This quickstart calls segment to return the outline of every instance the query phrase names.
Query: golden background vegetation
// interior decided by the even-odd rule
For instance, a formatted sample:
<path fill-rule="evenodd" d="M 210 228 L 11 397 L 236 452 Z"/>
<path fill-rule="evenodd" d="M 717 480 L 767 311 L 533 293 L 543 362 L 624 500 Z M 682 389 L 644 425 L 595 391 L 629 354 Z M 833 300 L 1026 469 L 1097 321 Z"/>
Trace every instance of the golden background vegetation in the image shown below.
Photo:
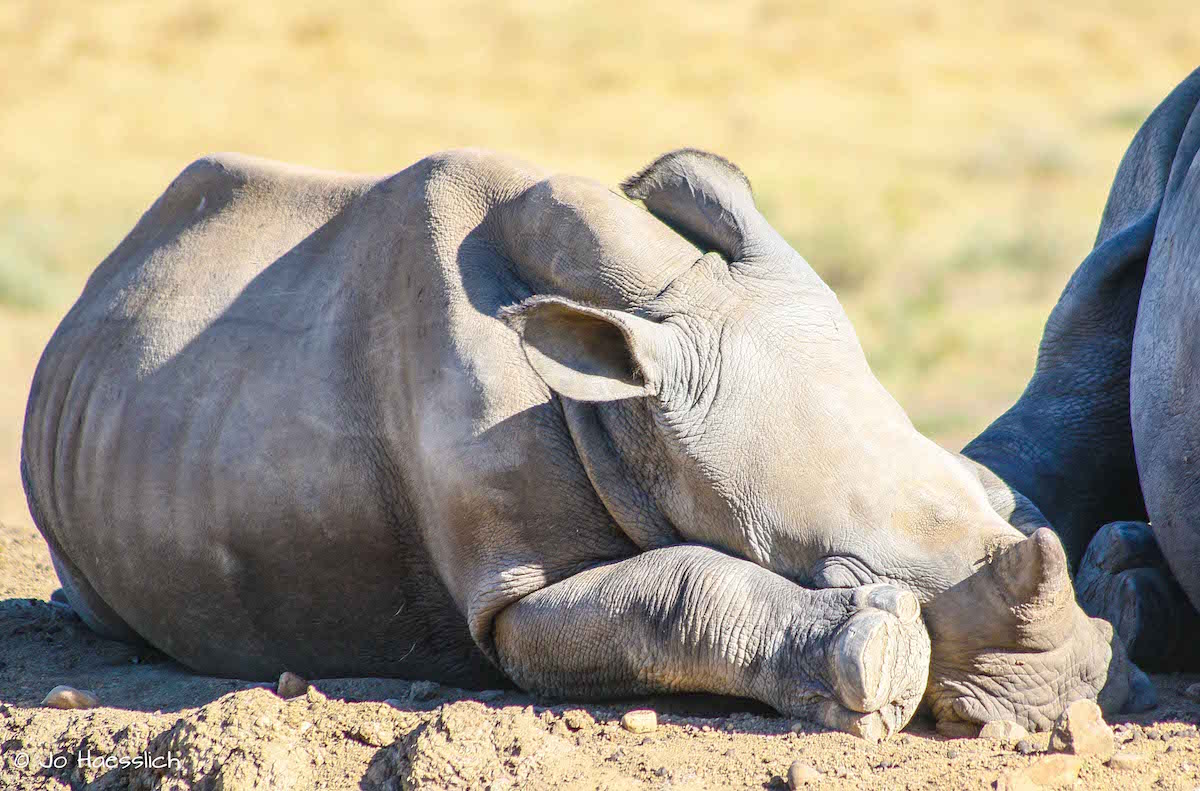
<path fill-rule="evenodd" d="M 1193 0 L 968 3 L 946 0 L 847 2 L 444 2 L 408 6 L 355 0 L 322 6 L 300 2 L 84 2 L 5 0 L 0 9 L 0 395 L 0 522 L 28 522 L 16 466 L 24 404 L 37 355 L 88 275 L 180 169 L 204 153 L 234 150 L 334 169 L 394 172 L 436 149 L 473 145 L 509 151 L 548 167 L 615 183 L 667 149 L 695 145 L 735 160 L 752 179 L 763 212 L 840 294 L 878 375 L 926 433 L 955 448 L 1008 406 L 1029 378 L 1043 321 L 1070 273 L 1090 247 L 1112 175 L 1130 137 L 1154 105 L 1200 61 L 1200 6 Z"/>

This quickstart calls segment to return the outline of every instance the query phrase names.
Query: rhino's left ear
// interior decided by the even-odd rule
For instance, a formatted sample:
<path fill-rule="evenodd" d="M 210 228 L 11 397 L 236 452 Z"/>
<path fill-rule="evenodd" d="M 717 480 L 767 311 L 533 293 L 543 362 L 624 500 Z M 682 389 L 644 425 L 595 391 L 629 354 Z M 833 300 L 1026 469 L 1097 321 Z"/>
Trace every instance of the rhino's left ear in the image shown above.
<path fill-rule="evenodd" d="M 630 199 L 642 200 L 649 211 L 705 249 L 718 251 L 729 261 L 743 261 L 754 254 L 756 246 L 774 235 L 756 207 L 749 180 L 737 166 L 718 155 L 694 149 L 681 149 L 663 155 L 620 185 Z"/>
<path fill-rule="evenodd" d="M 572 399 L 588 402 L 609 401 L 657 394 L 662 384 L 663 367 L 672 339 L 670 329 L 627 312 L 584 306 L 559 297 L 534 297 L 503 312 L 502 317 L 520 336 L 522 348 L 529 363 L 551 389 Z"/>

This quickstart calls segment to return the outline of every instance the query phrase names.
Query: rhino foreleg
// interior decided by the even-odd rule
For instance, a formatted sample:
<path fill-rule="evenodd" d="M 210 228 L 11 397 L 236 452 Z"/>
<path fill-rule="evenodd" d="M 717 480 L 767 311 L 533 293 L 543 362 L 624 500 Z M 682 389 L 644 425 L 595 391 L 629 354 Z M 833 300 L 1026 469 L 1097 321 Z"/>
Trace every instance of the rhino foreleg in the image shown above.
<path fill-rule="evenodd" d="M 688 545 L 648 551 L 626 560 L 592 568 L 521 599 L 498 615 L 493 632 L 497 655 L 505 672 L 521 687 L 544 695 L 600 698 L 676 692 L 706 692 L 758 699 L 789 715 L 803 717 L 871 738 L 880 738 L 902 728 L 915 711 L 925 689 L 931 647 L 913 594 L 884 584 L 852 589 L 809 590 L 760 567 L 702 546 Z"/>

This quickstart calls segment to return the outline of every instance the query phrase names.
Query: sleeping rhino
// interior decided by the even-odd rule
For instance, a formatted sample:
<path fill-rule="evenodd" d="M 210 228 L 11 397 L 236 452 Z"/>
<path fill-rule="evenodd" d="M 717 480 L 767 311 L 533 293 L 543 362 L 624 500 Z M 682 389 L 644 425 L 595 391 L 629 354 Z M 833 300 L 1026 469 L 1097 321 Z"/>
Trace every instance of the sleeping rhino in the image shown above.
<path fill-rule="evenodd" d="M 784 712 L 877 739 L 902 727 L 924 699 L 940 722 L 981 722 L 1002 717 L 1045 728 L 1072 698 L 1097 698 L 1108 711 L 1137 704 L 1148 683 L 1105 622 L 1088 618 L 1075 603 L 1062 546 L 1032 506 L 988 471 L 924 438 L 874 377 L 837 297 L 757 212 L 747 177 L 722 157 L 686 149 L 662 156 L 616 192 L 587 179 L 553 175 L 489 152 L 459 151 L 433 156 L 385 179 L 335 174 L 232 155 L 198 160 L 176 179 L 94 274 L 50 341 L 32 381 L 21 462 L 27 497 L 72 607 L 95 631 L 114 638 L 145 641 L 198 672 L 257 679 L 289 669 L 311 676 L 376 675 L 424 678 L 475 688 L 511 683 L 546 696 L 589 698 L 694 691 L 756 698 Z"/>
<path fill-rule="evenodd" d="M 995 474 L 1010 488 L 1030 498 L 1047 517 L 1065 545 L 1085 610 L 1111 621 L 1136 661 L 1162 670 L 1200 669 L 1200 487 L 1200 291 L 1200 73 L 1198 69 L 1183 81 L 1145 121 L 1120 163 L 1102 219 L 1095 247 L 1077 269 L 1047 321 L 1034 374 L 1021 398 L 963 451 Z"/>

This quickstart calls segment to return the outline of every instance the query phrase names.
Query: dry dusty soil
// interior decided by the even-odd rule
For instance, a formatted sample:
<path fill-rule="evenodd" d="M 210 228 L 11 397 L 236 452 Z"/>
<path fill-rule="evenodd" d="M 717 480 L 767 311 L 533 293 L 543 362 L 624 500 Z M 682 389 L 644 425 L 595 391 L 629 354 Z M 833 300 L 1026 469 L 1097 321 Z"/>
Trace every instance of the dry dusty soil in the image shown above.
<path fill-rule="evenodd" d="M 489 788 L 493 789 L 786 788 L 789 765 L 800 759 L 817 771 L 809 787 L 888 789 L 992 789 L 1002 774 L 1027 768 L 1048 749 L 1048 734 L 1034 734 L 1023 747 L 981 739 L 945 739 L 920 719 L 900 736 L 878 745 L 780 717 L 755 704 L 703 697 L 643 700 L 584 705 L 541 700 L 507 691 L 470 692 L 421 682 L 351 679 L 317 680 L 307 693 L 286 701 L 265 685 L 193 675 L 167 659 L 95 637 L 69 612 L 48 601 L 56 582 L 44 544 L 31 526 L 0 526 L 0 788 L 7 789 L 308 789 Z M 1119 769 L 1088 757 L 1077 778 L 1063 787 L 1182 789 L 1200 788 L 1200 707 L 1181 693 L 1197 676 L 1156 676 L 1161 706 L 1145 715 L 1112 718 L 1122 754 L 1136 756 Z M 48 691 L 59 683 L 96 691 L 103 707 L 84 711 L 61 711 L 38 706 Z M 637 735 L 620 726 L 621 715 L 632 708 L 655 708 L 660 722 L 654 731 Z"/>

